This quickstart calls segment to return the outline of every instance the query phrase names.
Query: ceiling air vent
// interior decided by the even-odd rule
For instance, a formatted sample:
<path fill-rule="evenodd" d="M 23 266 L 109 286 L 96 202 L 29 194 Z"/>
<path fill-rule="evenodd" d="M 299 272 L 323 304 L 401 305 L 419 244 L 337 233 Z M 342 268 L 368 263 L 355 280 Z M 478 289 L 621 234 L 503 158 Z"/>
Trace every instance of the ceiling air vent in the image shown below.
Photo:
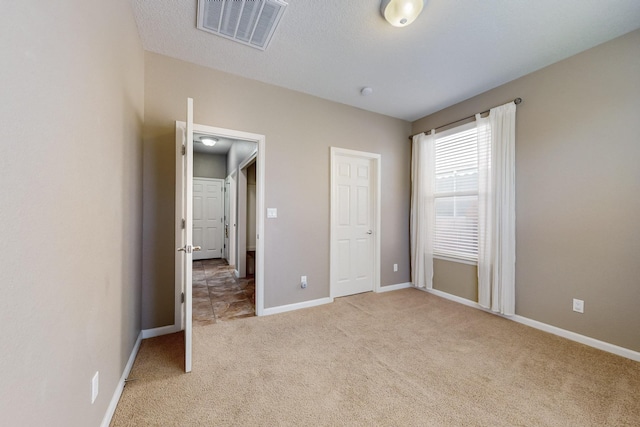
<path fill-rule="evenodd" d="M 266 49 L 287 5 L 284 0 L 198 0 L 197 28 L 241 43 L 262 50 Z"/>

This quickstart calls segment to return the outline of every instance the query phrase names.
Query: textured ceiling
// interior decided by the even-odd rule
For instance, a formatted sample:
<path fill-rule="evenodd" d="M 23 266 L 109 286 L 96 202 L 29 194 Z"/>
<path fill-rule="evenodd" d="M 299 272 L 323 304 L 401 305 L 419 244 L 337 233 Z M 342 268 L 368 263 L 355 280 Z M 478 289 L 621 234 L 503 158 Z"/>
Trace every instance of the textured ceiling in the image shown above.
<path fill-rule="evenodd" d="M 410 27 L 396 28 L 386 23 L 379 13 L 380 0 L 291 0 L 267 51 L 260 51 L 196 29 L 197 0 L 131 0 L 143 45 L 146 50 L 375 112 L 412 121 L 471 97 L 640 27 L 640 0 L 535 0 L 433 0 L 427 1 L 421 16 Z M 374 91 L 370 97 L 360 96 L 360 89 L 369 85 Z"/>

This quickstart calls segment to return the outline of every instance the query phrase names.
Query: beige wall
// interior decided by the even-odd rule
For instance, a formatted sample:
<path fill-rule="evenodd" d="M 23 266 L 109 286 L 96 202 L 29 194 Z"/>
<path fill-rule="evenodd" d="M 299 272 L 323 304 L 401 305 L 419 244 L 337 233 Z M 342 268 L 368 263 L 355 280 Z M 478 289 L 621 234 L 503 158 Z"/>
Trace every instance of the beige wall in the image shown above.
<path fill-rule="evenodd" d="M 226 170 L 227 170 L 226 165 L 227 161 L 225 155 L 218 155 L 206 153 L 193 153 L 193 176 L 196 177 L 218 179 L 225 179 L 227 175 Z"/>
<path fill-rule="evenodd" d="M 142 143 L 144 57 L 129 1 L 119 0 L 101 3 L 74 0 L 62 2 L 3 2 L 0 16 L 2 64 L 0 68 L 0 117 L 0 237 L 0 323 L 2 343 L 0 354 L 0 424 L 18 426 L 52 425 L 61 426 L 98 426 L 103 419 L 140 330 L 141 282 Z M 99 370 L 99 394 L 95 403 L 91 404 L 91 377 Z"/>
<path fill-rule="evenodd" d="M 270 307 L 329 297 L 329 147 L 334 146 L 380 153 L 382 157 L 382 257 L 381 284 L 388 285 L 409 281 L 408 241 L 410 144 L 407 139 L 411 125 L 404 121 L 372 113 L 151 53 L 145 53 L 144 219 L 143 328 L 153 328 L 173 323 L 174 197 L 174 120 L 185 120 L 186 97 L 194 97 L 195 123 L 266 135 L 266 206 L 278 208 L 278 218 L 265 220 L 265 306 Z M 299 287 L 300 275 L 308 275 L 309 286 L 305 291 Z M 399 272 L 393 273 L 393 263 L 399 263 Z"/>
<path fill-rule="evenodd" d="M 640 228 L 638 224 L 640 207 L 640 31 L 636 31 L 560 62 L 415 122 L 412 129 L 417 132 L 447 123 L 519 97 L 525 101 L 517 109 L 516 174 L 517 223 L 516 314 L 640 352 Z M 468 266 L 460 264 L 458 269 L 436 264 L 434 287 L 468 298 L 476 286 L 475 275 L 468 275 Z M 572 311 L 572 297 L 585 300 L 585 314 L 579 314 Z M 451 279 L 467 276 L 466 285 Z"/>

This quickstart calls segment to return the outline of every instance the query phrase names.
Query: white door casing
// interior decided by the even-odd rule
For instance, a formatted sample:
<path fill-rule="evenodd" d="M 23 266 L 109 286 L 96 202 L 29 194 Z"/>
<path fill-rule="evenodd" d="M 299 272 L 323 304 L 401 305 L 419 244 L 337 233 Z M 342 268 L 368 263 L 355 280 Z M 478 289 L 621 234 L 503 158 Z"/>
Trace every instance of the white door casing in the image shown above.
<path fill-rule="evenodd" d="M 256 243 L 256 238 L 255 240 L 256 232 L 256 184 L 248 184 L 247 189 L 247 251 L 255 251 Z"/>
<path fill-rule="evenodd" d="M 238 167 L 239 172 L 237 176 L 237 225 L 236 229 L 237 237 L 236 247 L 237 251 L 235 269 L 234 273 L 238 278 L 242 278 L 246 277 L 246 262 L 248 223 L 248 168 L 255 160 L 257 153 L 253 153 L 244 160 Z"/>
<path fill-rule="evenodd" d="M 229 182 L 229 224 L 228 231 L 229 235 L 228 244 L 228 249 L 229 257 L 227 260 L 229 265 L 235 268 L 236 262 L 236 247 L 237 215 L 237 202 L 236 204 L 237 196 L 237 170 L 235 170 L 226 178 Z"/>
<path fill-rule="evenodd" d="M 224 237 L 224 258 L 229 264 L 229 231 L 230 213 L 229 206 L 230 202 L 229 197 L 230 187 L 230 179 L 227 177 L 225 181 L 224 194 L 224 231 L 223 229 Z"/>
<path fill-rule="evenodd" d="M 331 200 L 330 285 L 332 298 L 359 293 L 379 290 L 380 216 L 380 155 L 331 147 Z"/>
<path fill-rule="evenodd" d="M 258 146 L 256 162 L 256 209 L 258 213 L 256 220 L 255 286 L 255 301 L 256 315 L 261 317 L 264 313 L 264 285 L 265 209 L 264 197 L 265 189 L 266 137 L 263 135 L 228 129 L 196 124 L 192 124 L 192 131 L 228 139 L 248 141 L 255 142 Z M 186 138 L 187 123 L 176 120 L 176 169 L 175 232 L 177 247 L 185 240 L 185 231 L 182 227 L 186 202 L 185 189 L 183 183 L 188 175 L 185 170 L 187 162 L 183 160 L 182 149 L 183 142 Z M 186 289 L 185 280 L 185 272 L 187 268 L 182 261 L 181 252 L 177 252 L 175 266 L 175 305 L 174 324 L 166 328 L 166 333 L 187 329 L 187 304 L 189 312 L 189 329 L 191 329 L 191 284 L 189 284 L 189 294 L 184 296 L 186 303 L 182 303 L 183 290 Z M 233 199 L 235 192 L 235 183 L 230 179 L 229 198 Z M 235 224 L 235 212 L 229 212 L 229 225 Z M 192 150 L 187 149 L 186 154 L 191 153 L 191 169 L 190 174 L 192 174 Z M 228 246 L 229 257 L 232 257 L 232 247 Z M 229 205 L 231 209 L 235 201 L 230 199 Z M 231 245 L 231 228 L 230 226 L 229 244 Z M 190 274 L 193 267 L 189 266 Z M 190 145 L 192 149 L 192 139 Z"/>
<path fill-rule="evenodd" d="M 234 273 L 237 278 L 242 278 L 246 277 L 246 200 L 247 178 L 247 171 L 239 165 L 238 170 L 236 185 L 237 183 L 237 193 L 236 204 L 237 208 L 236 215 L 236 233 L 235 248 L 236 252 L 235 257 L 235 268 Z"/>
<path fill-rule="evenodd" d="M 224 208 L 223 199 L 224 180 L 219 179 L 199 178 L 193 178 L 193 246 L 201 246 L 201 250 L 193 253 L 193 260 L 221 258 L 223 254 L 223 212 Z"/>

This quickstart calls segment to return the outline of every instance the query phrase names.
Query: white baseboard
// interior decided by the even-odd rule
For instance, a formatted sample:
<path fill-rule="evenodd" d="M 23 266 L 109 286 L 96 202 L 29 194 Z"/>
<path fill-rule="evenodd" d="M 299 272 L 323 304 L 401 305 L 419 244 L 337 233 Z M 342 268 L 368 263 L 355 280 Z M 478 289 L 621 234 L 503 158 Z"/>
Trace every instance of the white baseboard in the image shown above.
<path fill-rule="evenodd" d="M 159 328 L 146 329 L 141 331 L 142 339 L 146 339 L 177 332 L 178 332 L 182 329 L 176 325 L 167 325 L 169 326 L 157 327 Z"/>
<path fill-rule="evenodd" d="M 485 309 L 476 302 L 451 294 L 436 289 L 416 288 L 416 289 L 430 293 L 443 298 L 474 308 L 489 312 L 495 315 L 495 313 Z"/>
<path fill-rule="evenodd" d="M 117 385 L 100 427 L 108 427 L 114 414 L 124 388 L 126 379 L 129 375 L 136 357 L 138 353 L 143 336 L 142 330 L 135 343 L 121 377 Z"/>
<path fill-rule="evenodd" d="M 487 309 L 481 306 L 476 302 L 441 291 L 434 289 L 426 289 L 416 288 L 446 299 L 496 315 L 525 325 L 549 333 L 580 343 L 597 349 L 611 353 L 636 361 L 640 362 L 640 352 L 635 351 L 593 338 L 560 328 L 518 315 L 510 316 L 505 316 Z"/>
<path fill-rule="evenodd" d="M 521 316 L 516 315 L 507 318 L 514 321 L 543 331 L 592 347 L 611 353 L 633 360 L 640 362 L 640 353 L 632 350 L 586 336 L 566 330 L 547 324 Z"/>
<path fill-rule="evenodd" d="M 328 298 L 323 298 L 291 304 L 268 308 L 263 309 L 263 315 L 269 315 L 287 312 L 290 311 L 317 306 L 325 304 L 331 303 L 335 300 L 330 297 L 326 297 Z"/>
<path fill-rule="evenodd" d="M 398 290 L 412 287 L 412 285 L 409 281 L 405 283 L 396 284 L 394 285 L 380 286 L 378 290 L 376 291 L 379 293 Z"/>

